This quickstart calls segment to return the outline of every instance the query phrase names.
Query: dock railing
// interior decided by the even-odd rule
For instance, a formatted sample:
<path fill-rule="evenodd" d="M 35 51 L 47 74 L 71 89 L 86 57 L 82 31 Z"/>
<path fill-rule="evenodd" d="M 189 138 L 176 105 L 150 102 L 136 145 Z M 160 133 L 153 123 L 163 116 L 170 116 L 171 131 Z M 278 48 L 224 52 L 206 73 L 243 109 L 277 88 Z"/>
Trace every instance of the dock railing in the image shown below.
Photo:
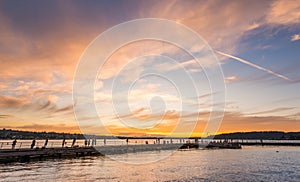
<path fill-rule="evenodd" d="M 87 139 L 87 145 L 85 145 L 85 140 L 80 139 L 75 142 L 74 146 L 79 147 L 102 146 L 109 145 L 113 146 L 120 145 L 139 145 L 143 144 L 147 145 L 156 144 L 177 144 L 192 143 L 196 141 L 193 139 L 180 139 L 174 138 L 176 139 L 162 139 L 158 141 L 154 139 L 129 139 L 128 142 L 124 139 L 96 139 L 96 143 L 92 143 L 92 138 L 89 143 Z M 234 140 L 228 139 L 199 139 L 198 142 L 203 144 L 207 144 L 211 142 L 223 142 L 225 141 L 234 143 L 238 143 L 246 145 L 257 144 L 257 145 L 262 144 L 272 144 L 276 145 L 285 144 L 291 144 L 300 145 L 300 140 L 258 140 L 232 139 Z M 72 147 L 73 140 L 69 139 L 65 140 L 65 144 L 62 146 L 62 139 L 60 140 L 49 140 L 47 144 L 46 148 L 53 148 Z M 31 149 L 32 140 L 17 140 L 16 144 L 13 149 Z M 12 149 L 13 140 L 0 140 L 0 149 Z M 45 140 L 36 140 L 34 148 L 42 148 L 45 144 Z"/>
<path fill-rule="evenodd" d="M 177 144 L 189 142 L 193 142 L 195 140 L 189 139 L 160 139 L 162 140 L 158 141 L 155 139 L 129 139 L 128 142 L 124 139 L 95 139 L 95 143 L 92 143 L 93 139 L 88 139 L 86 140 L 80 139 L 75 142 L 73 146 L 78 147 L 102 146 L 109 145 L 109 146 L 126 145 L 139 145 L 143 144 L 147 145 L 156 144 Z M 14 147 L 13 146 L 13 141 L 15 140 L 0 140 L 0 150 L 3 149 L 30 149 L 32 144 L 32 140 L 17 140 L 17 141 Z M 65 144 L 63 146 L 63 139 L 59 139 L 61 140 L 48 140 L 46 147 L 47 148 L 55 148 L 68 147 L 72 147 L 73 141 L 73 139 L 67 139 L 65 140 Z M 36 140 L 35 143 L 34 148 L 43 148 L 45 144 L 45 140 Z"/>

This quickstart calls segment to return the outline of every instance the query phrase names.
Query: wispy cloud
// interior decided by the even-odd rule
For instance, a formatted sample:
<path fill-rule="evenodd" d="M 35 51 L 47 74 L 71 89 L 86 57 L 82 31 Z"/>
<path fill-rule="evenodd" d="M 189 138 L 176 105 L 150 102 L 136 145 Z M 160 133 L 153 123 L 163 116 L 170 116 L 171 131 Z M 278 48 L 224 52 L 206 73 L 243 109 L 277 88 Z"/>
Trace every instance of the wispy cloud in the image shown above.
<path fill-rule="evenodd" d="M 300 124 L 300 120 L 294 117 L 290 117 L 293 115 L 281 116 L 254 116 L 246 115 L 240 112 L 234 111 L 235 112 L 230 112 L 226 111 L 219 132 L 226 132 L 249 131 L 279 130 L 282 131 L 298 131 L 298 128 L 295 126 Z M 158 125 L 150 129 L 139 129 L 118 125 L 114 124 L 107 126 L 114 134 L 119 135 L 131 135 L 136 136 L 141 134 L 146 135 L 169 135 L 178 125 L 182 126 L 181 131 L 189 131 L 194 128 L 194 133 L 203 133 L 205 130 L 205 126 L 209 117 L 209 112 L 202 112 L 186 113 L 180 116 L 177 115 L 173 113 L 164 113 L 168 115 L 168 122 L 163 121 Z M 195 127 L 194 123 L 196 122 L 190 119 L 195 117 L 200 117 Z M 157 119 L 158 116 L 154 115 L 150 119 Z M 180 125 L 179 120 L 180 120 L 181 124 L 184 123 L 184 125 Z M 267 113 L 274 112 L 270 110 Z"/>
<path fill-rule="evenodd" d="M 294 34 L 291 38 L 292 43 L 293 41 L 297 41 L 300 40 L 300 34 Z"/>
<path fill-rule="evenodd" d="M 300 1 L 298 0 L 288 1 L 288 2 L 284 0 L 277 0 L 272 3 L 269 11 L 266 18 L 268 23 L 283 24 L 299 24 L 300 14 Z"/>
<path fill-rule="evenodd" d="M 238 77 L 236 76 L 229 76 L 225 78 L 225 82 L 228 83 L 234 82 L 234 81 L 238 80 Z"/>
<path fill-rule="evenodd" d="M 238 112 L 226 112 L 220 129 L 219 131 L 222 132 L 227 131 L 225 132 L 247 131 L 262 131 L 266 130 L 287 131 L 299 131 L 299 129 L 300 121 L 299 119 L 291 117 L 293 115 L 287 116 L 248 116 L 242 113 Z"/>
<path fill-rule="evenodd" d="M 75 133 L 79 133 L 80 130 L 78 126 L 76 125 L 57 124 L 43 124 L 31 123 L 33 124 L 29 124 L 20 126 L 13 127 L 16 129 L 26 130 L 35 131 L 45 131 L 66 132 Z M 6 127 L 9 128 L 11 127 Z"/>
<path fill-rule="evenodd" d="M 295 109 L 295 107 L 280 107 L 282 108 L 277 108 L 269 110 L 257 112 L 251 113 L 247 115 L 256 115 L 271 114 L 275 114 L 280 112 L 289 111 Z"/>
<path fill-rule="evenodd" d="M 246 64 L 255 68 L 266 72 L 275 76 L 279 78 L 281 78 L 288 81 L 293 81 L 291 80 L 285 76 L 282 75 L 274 72 L 270 70 L 257 65 L 246 60 L 232 55 L 228 54 L 215 50 L 215 52 L 219 54 L 233 59 L 242 63 Z"/>
<path fill-rule="evenodd" d="M 13 115 L 5 114 L 0 114 L 0 119 L 5 119 L 9 118 L 14 117 Z"/>
<path fill-rule="evenodd" d="M 0 95 L 0 107 L 9 108 L 18 108 L 24 106 L 27 102 L 28 104 L 28 99 L 26 98 L 17 98 L 5 95 Z"/>

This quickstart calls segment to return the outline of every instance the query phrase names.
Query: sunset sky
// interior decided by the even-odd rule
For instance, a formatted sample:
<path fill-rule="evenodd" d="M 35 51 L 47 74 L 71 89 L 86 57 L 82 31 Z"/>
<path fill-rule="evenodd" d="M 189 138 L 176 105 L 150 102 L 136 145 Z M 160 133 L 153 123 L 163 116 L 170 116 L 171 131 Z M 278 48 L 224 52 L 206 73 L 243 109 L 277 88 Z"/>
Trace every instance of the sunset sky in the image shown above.
<path fill-rule="evenodd" d="M 300 0 L 254 1 L 199 1 L 145 1 L 141 0 L 123 1 L 31 1 L 1 0 L 0 8 L 0 128 L 37 131 L 80 132 L 78 122 L 74 117 L 72 94 L 73 81 L 77 66 L 84 51 L 97 36 L 111 27 L 130 20 L 146 18 L 158 18 L 171 20 L 190 28 L 205 40 L 219 60 L 223 72 L 226 89 L 226 103 L 223 120 L 218 133 L 242 131 L 300 131 Z M 81 118 L 92 133 L 99 134 L 132 135 L 169 135 L 180 120 L 183 127 L 192 128 L 195 136 L 203 132 L 210 113 L 212 95 L 220 93 L 211 93 L 202 68 L 190 62 L 187 56 L 174 45 L 151 40 L 147 40 L 140 42 L 135 42 L 119 49 L 110 57 L 99 71 L 95 83 L 95 105 L 99 114 L 98 118 Z M 177 79 L 181 79 L 180 69 L 173 67 L 176 63 L 158 56 L 142 57 L 146 55 L 167 55 L 177 60 L 193 78 L 200 92 L 189 97 L 180 97 L 171 82 L 157 77 L 139 78 L 150 66 Z M 129 110 L 122 110 L 121 102 L 116 104 L 121 111 L 117 117 L 111 107 L 113 81 L 122 84 L 138 79 L 128 94 Z M 208 69 L 218 66 L 208 58 L 203 59 L 203 67 Z M 193 89 L 183 80 L 178 86 L 188 93 Z M 99 121 L 109 132 L 96 131 L 94 123 Z M 138 127 L 126 126 L 119 119 L 137 123 Z M 191 105 L 182 109 L 180 102 L 190 103 Z M 190 122 L 196 122 L 196 127 L 190 126 Z M 80 100 L 75 100 L 75 105 L 80 104 Z M 132 28 L 133 34 L 139 31 Z M 111 42 L 118 38 L 111 37 Z M 82 107 L 80 113 L 86 112 Z M 200 103 L 195 106 L 194 100 Z M 122 99 L 127 95 L 118 96 Z M 173 135 L 180 136 L 181 132 Z"/>

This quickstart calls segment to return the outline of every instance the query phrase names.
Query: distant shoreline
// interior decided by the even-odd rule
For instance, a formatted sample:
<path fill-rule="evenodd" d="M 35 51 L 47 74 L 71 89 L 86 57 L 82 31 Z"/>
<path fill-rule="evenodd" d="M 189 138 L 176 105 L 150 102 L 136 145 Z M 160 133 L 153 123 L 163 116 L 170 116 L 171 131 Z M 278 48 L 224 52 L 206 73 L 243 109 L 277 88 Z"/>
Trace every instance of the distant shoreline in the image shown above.
<path fill-rule="evenodd" d="M 78 139 L 93 138 L 97 138 L 101 139 L 105 138 L 110 139 L 118 138 L 123 139 L 148 139 L 169 138 L 181 138 L 179 137 L 175 137 L 153 136 L 138 136 L 140 137 L 132 136 L 104 136 L 92 135 L 74 134 L 68 133 L 46 132 L 40 132 L 24 131 L 9 129 L 2 129 L 0 132 L 0 139 L 61 139 L 65 138 L 66 139 L 71 139 L 75 138 Z M 220 134 L 216 135 L 213 137 L 209 136 L 202 139 L 208 139 L 212 138 L 217 139 L 253 139 L 276 140 L 300 140 L 300 132 L 292 132 L 272 131 L 254 131 L 250 132 L 239 132 Z M 201 138 L 199 137 L 189 137 L 192 138 Z"/>

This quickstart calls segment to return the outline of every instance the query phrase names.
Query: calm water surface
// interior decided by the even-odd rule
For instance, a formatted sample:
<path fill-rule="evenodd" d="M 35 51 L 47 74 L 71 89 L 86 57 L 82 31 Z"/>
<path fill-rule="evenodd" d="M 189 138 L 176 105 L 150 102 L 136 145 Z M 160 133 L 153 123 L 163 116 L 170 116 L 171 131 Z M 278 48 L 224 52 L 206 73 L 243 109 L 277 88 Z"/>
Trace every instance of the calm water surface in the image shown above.
<path fill-rule="evenodd" d="M 118 158 L 124 160 L 128 159 L 129 162 L 140 163 L 146 159 L 155 158 L 159 156 L 166 155 L 166 151 L 119 155 L 114 156 L 115 161 L 108 157 L 95 156 L 75 159 L 55 160 L 27 163 L 18 163 L 0 166 L 0 180 L 5 181 L 31 181 L 35 180 L 40 181 L 300 181 L 300 147 L 255 147 L 245 147 L 241 150 L 200 150 L 178 151 L 163 160 L 146 164 L 130 164 L 116 161 Z"/>

